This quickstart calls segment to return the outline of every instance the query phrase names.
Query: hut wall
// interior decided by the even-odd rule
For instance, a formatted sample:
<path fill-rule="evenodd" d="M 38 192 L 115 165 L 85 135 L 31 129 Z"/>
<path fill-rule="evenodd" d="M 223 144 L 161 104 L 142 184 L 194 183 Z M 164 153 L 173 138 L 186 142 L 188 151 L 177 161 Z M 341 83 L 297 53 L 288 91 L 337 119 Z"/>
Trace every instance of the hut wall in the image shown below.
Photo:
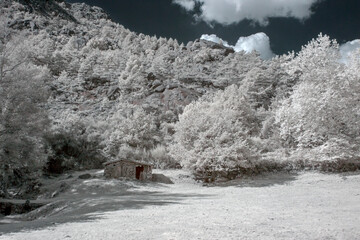
<path fill-rule="evenodd" d="M 121 174 L 121 166 L 119 164 L 115 163 L 111 163 L 111 164 L 106 165 L 104 171 L 104 176 L 107 178 L 119 178 Z"/>
<path fill-rule="evenodd" d="M 105 168 L 104 174 L 106 178 L 118 178 L 122 177 L 135 178 L 135 165 L 130 163 L 124 162 L 116 162 L 114 163 L 108 164 Z"/>
<path fill-rule="evenodd" d="M 121 162 L 121 177 L 126 177 L 135 179 L 136 177 L 136 165 L 135 165 L 132 163 L 125 162 Z"/>
<path fill-rule="evenodd" d="M 150 166 L 144 166 L 143 179 L 141 180 L 151 180 L 152 178 L 152 167 Z"/>
<path fill-rule="evenodd" d="M 152 166 L 145 165 L 129 162 L 124 161 L 121 161 L 117 162 L 111 163 L 105 166 L 104 174 L 106 178 L 116 178 L 125 177 L 133 179 L 136 179 L 136 168 L 141 166 L 143 167 L 143 171 L 140 175 L 140 180 L 151 180 L 152 178 Z"/>

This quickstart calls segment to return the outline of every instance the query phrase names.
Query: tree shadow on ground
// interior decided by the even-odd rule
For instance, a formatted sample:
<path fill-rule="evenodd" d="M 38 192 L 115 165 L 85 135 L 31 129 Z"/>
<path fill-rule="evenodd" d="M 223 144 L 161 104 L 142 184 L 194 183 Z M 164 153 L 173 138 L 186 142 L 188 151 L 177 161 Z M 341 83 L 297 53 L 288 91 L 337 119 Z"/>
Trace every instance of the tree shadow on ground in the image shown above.
<path fill-rule="evenodd" d="M 266 187 L 276 185 L 282 185 L 287 184 L 295 180 L 298 175 L 297 173 L 263 173 L 265 174 L 261 174 L 253 176 L 244 176 L 228 181 L 219 182 L 208 184 L 207 185 L 207 186 L 212 187 L 247 187 L 252 187 L 256 188 L 261 187 Z"/>
<path fill-rule="evenodd" d="M 111 190 L 108 188 L 97 188 L 97 192 L 93 189 L 85 194 L 66 194 L 61 197 L 57 198 L 51 203 L 46 205 L 27 214 L 5 217 L 0 222 L 0 235 L 14 232 L 34 230 L 50 227 L 65 223 L 88 221 L 94 221 L 103 218 L 106 212 L 110 212 L 129 209 L 141 209 L 145 207 L 170 205 L 171 204 L 182 204 L 182 201 L 189 198 L 204 198 L 212 196 L 205 194 L 190 194 L 168 193 L 166 190 L 166 186 L 162 186 L 157 184 L 150 184 L 156 191 L 144 191 L 134 188 L 118 191 Z"/>

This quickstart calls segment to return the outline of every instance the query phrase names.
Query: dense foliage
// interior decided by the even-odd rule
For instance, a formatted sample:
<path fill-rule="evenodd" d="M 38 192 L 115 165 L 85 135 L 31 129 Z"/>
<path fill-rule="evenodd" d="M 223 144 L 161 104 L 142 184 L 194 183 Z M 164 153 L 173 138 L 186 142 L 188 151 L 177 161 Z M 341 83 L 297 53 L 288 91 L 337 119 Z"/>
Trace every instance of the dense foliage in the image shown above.
<path fill-rule="evenodd" d="M 59 173 L 65 170 L 100 167 L 106 160 L 123 158 L 153 162 L 157 167 L 182 166 L 196 172 L 221 172 L 230 173 L 267 166 L 265 170 L 271 170 L 268 166 L 278 164 L 284 167 L 304 162 L 311 166 L 314 162 L 349 161 L 359 163 L 360 120 L 360 69 L 359 52 L 355 52 L 350 61 L 345 64 L 340 62 L 338 43 L 323 35 L 311 41 L 298 54 L 292 53 L 265 61 L 260 59 L 257 53 L 236 53 L 230 48 L 202 40 L 180 45 L 176 40 L 134 33 L 111 21 L 100 8 L 62 2 L 48 1 L 40 11 L 12 0 L 1 1 L 0 60 L 0 114 L 0 147 L 1 173 L 4 179 L 14 178 L 14 169 L 29 167 Z M 5 191 L 10 180 L 2 180 L 6 182 Z"/>
<path fill-rule="evenodd" d="M 266 68 L 277 72 L 277 74 L 270 72 L 263 76 L 264 70 L 256 69 L 258 74 L 251 73 L 253 78 L 243 80 L 238 88 L 231 86 L 213 96 L 208 94 L 187 106 L 175 127 L 176 131 L 172 153 L 184 166 L 189 167 L 196 172 L 232 171 L 246 164 L 250 168 L 255 168 L 259 165 L 271 163 L 285 167 L 303 162 L 302 167 L 313 167 L 321 162 L 342 162 L 347 161 L 358 164 L 360 159 L 359 142 L 360 99 L 359 56 L 356 52 L 351 61 L 345 65 L 339 62 L 339 51 L 337 43 L 320 34 L 317 39 L 312 40 L 297 54 L 290 54 L 274 60 L 268 65 L 273 65 L 280 61 L 280 69 L 275 69 L 271 66 Z M 259 85 L 261 83 L 262 87 L 253 88 L 248 86 Z M 338 166 L 344 168 L 343 163 Z"/>

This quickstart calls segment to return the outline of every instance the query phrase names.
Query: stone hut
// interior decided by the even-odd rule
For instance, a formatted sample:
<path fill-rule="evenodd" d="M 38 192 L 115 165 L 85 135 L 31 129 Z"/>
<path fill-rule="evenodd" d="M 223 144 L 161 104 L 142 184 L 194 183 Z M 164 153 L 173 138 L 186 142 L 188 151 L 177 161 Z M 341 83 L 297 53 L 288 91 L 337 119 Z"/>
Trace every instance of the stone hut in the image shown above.
<path fill-rule="evenodd" d="M 121 178 L 123 177 L 132 179 L 145 180 L 151 180 L 152 178 L 152 165 L 148 163 L 134 161 L 126 160 L 114 160 L 116 161 L 112 161 L 104 163 L 105 167 L 104 174 L 106 178 Z"/>

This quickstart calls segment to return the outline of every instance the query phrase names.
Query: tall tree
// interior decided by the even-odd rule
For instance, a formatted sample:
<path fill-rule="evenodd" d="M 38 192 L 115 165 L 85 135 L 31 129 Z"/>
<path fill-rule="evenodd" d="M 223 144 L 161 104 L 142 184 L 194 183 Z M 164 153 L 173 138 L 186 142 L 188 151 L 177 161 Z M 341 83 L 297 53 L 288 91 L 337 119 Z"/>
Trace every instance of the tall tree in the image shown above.
<path fill-rule="evenodd" d="M 29 52 L 27 47 L 31 38 L 24 33 L 14 34 L 6 27 L 7 21 L 4 21 L 1 27 L 5 30 L 0 37 L 0 124 L 0 173 L 3 193 L 6 197 L 8 184 L 17 180 L 14 174 L 18 169 L 32 169 L 42 164 L 45 159 L 41 142 L 41 138 L 48 125 L 48 121 L 43 104 L 47 101 L 47 93 L 45 83 L 49 78 L 49 72 L 46 67 L 38 66 L 34 65 L 29 57 Z"/>
<path fill-rule="evenodd" d="M 325 146 L 330 146 L 334 149 L 334 145 L 341 145 L 344 152 L 352 149 L 352 145 L 359 136 L 360 131 L 359 124 L 359 112 L 360 108 L 359 95 L 359 79 L 354 72 L 355 64 L 351 65 L 353 69 L 340 63 L 339 58 L 338 44 L 334 41 L 330 40 L 328 36 L 319 35 L 319 38 L 313 40 L 307 44 L 288 66 L 289 71 L 300 72 L 301 75 L 299 81 L 290 97 L 284 100 L 276 112 L 276 118 L 277 122 L 280 126 L 280 134 L 284 140 L 290 143 L 289 147 L 294 147 L 300 149 L 317 149 L 324 152 L 324 147 L 332 151 L 327 154 L 322 154 L 323 158 L 332 159 L 342 155 L 342 152 L 336 152 Z"/>

